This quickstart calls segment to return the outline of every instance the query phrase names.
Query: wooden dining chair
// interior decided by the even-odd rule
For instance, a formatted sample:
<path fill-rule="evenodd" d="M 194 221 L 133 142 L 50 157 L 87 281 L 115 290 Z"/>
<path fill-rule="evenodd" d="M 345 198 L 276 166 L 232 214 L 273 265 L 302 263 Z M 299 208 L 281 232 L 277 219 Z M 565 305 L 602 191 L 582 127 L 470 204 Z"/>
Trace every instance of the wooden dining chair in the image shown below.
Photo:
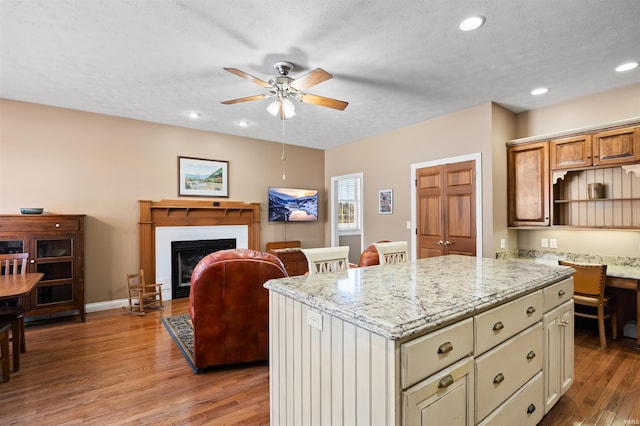
<path fill-rule="evenodd" d="M 408 243 L 405 241 L 391 241 L 389 242 L 373 243 L 378 252 L 380 265 L 402 263 L 408 262 Z"/>
<path fill-rule="evenodd" d="M 13 347 L 13 371 L 19 371 L 19 364 L 20 352 L 26 352 L 26 344 L 24 326 L 24 308 L 10 300 L 0 302 L 0 322 L 10 322 L 12 326 L 11 337 L 10 339 Z M 27 261 L 30 253 L 14 253 L 12 254 L 0 254 L 0 275 L 17 275 L 26 273 Z"/>
<path fill-rule="evenodd" d="M 573 274 L 574 282 L 574 293 L 573 297 L 575 308 L 574 316 L 596 319 L 598 323 L 600 346 L 606 348 L 606 338 L 604 320 L 610 317 L 612 328 L 612 338 L 617 339 L 617 320 L 616 309 L 613 296 L 605 295 L 607 265 L 585 264 L 572 263 L 567 261 L 559 260 L 560 265 L 571 267 L 577 271 Z"/>
<path fill-rule="evenodd" d="M 309 272 L 310 275 L 329 272 L 335 272 L 347 270 L 349 269 L 349 246 L 341 246 L 339 247 L 313 248 L 307 249 L 301 249 L 307 259 Z"/>
<path fill-rule="evenodd" d="M 124 306 L 123 309 L 128 312 L 135 315 L 145 315 L 147 309 L 156 309 L 163 308 L 162 294 L 161 289 L 162 284 L 158 283 L 151 284 L 147 284 L 145 280 L 144 270 L 141 269 L 138 273 L 127 274 L 128 306 Z"/>
<path fill-rule="evenodd" d="M 2 381 L 6 383 L 10 380 L 10 370 L 9 347 L 9 332 L 11 329 L 11 322 L 0 323 L 0 363 L 2 370 Z"/>

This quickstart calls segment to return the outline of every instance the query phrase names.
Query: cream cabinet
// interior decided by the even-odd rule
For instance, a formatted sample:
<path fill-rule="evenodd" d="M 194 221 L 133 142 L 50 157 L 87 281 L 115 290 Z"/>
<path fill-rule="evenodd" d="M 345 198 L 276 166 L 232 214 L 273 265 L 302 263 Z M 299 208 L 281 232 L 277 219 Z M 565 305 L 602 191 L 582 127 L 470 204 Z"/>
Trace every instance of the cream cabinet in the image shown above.
<path fill-rule="evenodd" d="M 557 399 L 547 398 L 548 380 L 558 383 L 558 397 L 572 384 L 573 336 L 561 322 L 572 321 L 572 282 L 569 278 L 472 315 L 466 315 L 436 330 L 398 340 L 386 337 L 325 311 L 320 311 L 288 296 L 270 290 L 270 356 L 271 424 L 436 425 L 534 425 L 541 420 L 546 408 L 556 403 Z M 555 328 L 545 321 L 553 316 Z"/>
<path fill-rule="evenodd" d="M 544 369 L 544 410 L 545 414 L 549 411 L 562 395 L 566 392 L 573 382 L 574 374 L 574 309 L 572 297 L 573 291 L 573 279 L 570 278 L 544 290 L 545 302 L 545 314 L 543 315 L 545 364 Z"/>
<path fill-rule="evenodd" d="M 422 426 L 435 425 L 468 426 L 474 425 L 473 395 L 474 389 L 473 357 L 469 356 L 453 365 L 444 369 L 431 377 L 402 392 L 402 399 L 403 425 L 410 426 Z"/>

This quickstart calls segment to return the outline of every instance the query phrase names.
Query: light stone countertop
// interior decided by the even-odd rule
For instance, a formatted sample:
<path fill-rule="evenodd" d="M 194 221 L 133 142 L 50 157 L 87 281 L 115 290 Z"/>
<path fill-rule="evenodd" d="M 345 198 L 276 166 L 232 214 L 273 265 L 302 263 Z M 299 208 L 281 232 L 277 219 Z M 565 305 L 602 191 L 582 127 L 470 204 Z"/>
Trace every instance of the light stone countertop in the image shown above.
<path fill-rule="evenodd" d="M 451 255 L 419 260 L 403 264 L 374 266 L 361 268 L 353 268 L 343 272 L 300 276 L 271 280 L 264 283 L 265 288 L 390 339 L 402 339 L 472 315 L 571 276 L 574 270 L 568 267 L 542 264 L 518 259 L 493 259 Z"/>

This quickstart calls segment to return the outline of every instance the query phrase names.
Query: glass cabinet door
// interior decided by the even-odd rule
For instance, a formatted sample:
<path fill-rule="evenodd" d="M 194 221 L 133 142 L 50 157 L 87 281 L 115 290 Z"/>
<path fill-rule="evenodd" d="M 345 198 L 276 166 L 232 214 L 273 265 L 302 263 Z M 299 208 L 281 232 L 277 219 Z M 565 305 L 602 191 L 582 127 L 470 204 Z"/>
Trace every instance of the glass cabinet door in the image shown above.
<path fill-rule="evenodd" d="M 34 238 L 36 271 L 45 274 L 37 286 L 36 292 L 32 294 L 36 306 L 40 306 L 73 301 L 73 280 L 74 276 L 73 253 L 74 241 L 73 237 L 56 236 L 55 238 L 42 238 L 38 237 Z"/>

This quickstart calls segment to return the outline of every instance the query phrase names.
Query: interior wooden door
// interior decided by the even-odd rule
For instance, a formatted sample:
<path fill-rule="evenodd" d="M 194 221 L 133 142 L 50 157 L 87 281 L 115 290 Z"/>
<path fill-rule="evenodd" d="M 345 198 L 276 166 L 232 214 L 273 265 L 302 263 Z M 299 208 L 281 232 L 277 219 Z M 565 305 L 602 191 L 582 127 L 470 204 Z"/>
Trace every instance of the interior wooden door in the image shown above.
<path fill-rule="evenodd" d="M 429 167 L 418 169 L 416 174 L 417 224 L 417 258 L 433 257 L 449 254 L 476 255 L 475 195 L 475 160 Z"/>

